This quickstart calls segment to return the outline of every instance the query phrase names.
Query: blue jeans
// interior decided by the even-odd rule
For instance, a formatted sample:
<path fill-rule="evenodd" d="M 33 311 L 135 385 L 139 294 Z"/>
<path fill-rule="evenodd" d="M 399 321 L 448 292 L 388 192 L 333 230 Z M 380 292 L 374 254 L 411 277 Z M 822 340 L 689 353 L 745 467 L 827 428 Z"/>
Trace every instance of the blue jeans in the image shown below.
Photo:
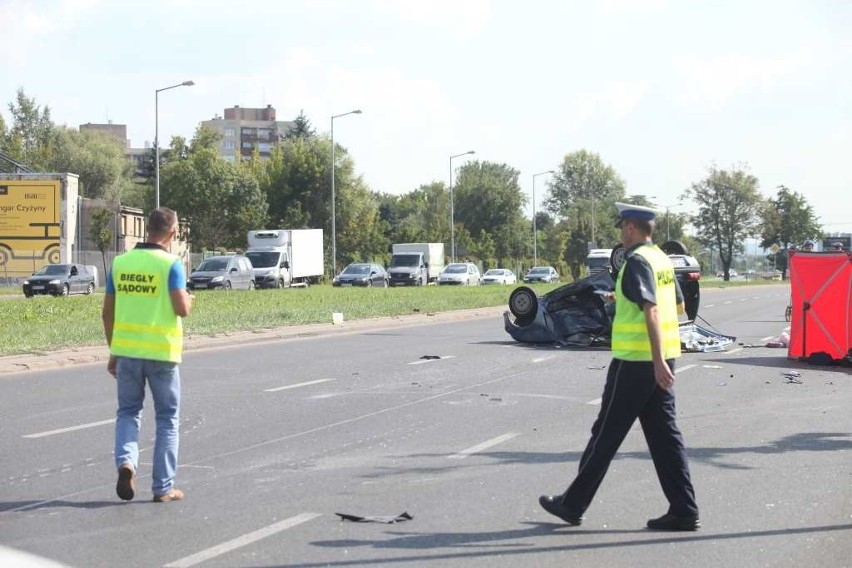
<path fill-rule="evenodd" d="M 153 454 L 152 489 L 155 496 L 167 493 L 172 489 L 176 472 L 179 441 L 180 378 L 177 363 L 125 357 L 117 357 L 117 392 L 118 406 L 115 433 L 115 462 L 117 467 L 130 462 L 136 471 L 138 465 L 139 451 L 138 443 L 146 380 L 152 393 L 156 417 L 156 437 Z"/>

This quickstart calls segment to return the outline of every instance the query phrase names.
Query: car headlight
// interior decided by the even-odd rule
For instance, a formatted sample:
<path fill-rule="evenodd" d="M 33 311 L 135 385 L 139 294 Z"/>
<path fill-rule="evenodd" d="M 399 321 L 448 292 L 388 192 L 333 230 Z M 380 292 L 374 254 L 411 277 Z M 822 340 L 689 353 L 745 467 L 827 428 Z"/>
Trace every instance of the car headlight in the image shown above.
<path fill-rule="evenodd" d="M 60 280 L 58 279 L 54 279 L 49 281 L 49 284 L 54 285 L 58 285 L 60 284 Z"/>
<path fill-rule="evenodd" d="M 219 282 L 223 281 L 224 276 L 217 276 L 213 278 L 212 277 L 211 282 Z"/>
<path fill-rule="evenodd" d="M 23 285 L 28 285 L 31 283 L 28 280 L 24 280 L 23 283 Z"/>
<path fill-rule="evenodd" d="M 333 279 L 333 282 L 338 282 L 340 281 L 339 277 L 335 276 Z"/>

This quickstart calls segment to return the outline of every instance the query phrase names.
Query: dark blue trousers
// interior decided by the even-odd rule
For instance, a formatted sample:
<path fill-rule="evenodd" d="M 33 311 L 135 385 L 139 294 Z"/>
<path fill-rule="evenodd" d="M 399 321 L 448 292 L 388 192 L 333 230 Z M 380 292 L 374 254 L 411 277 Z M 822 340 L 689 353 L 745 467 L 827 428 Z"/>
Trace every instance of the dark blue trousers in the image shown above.
<path fill-rule="evenodd" d="M 675 398 L 671 389 L 663 390 L 655 383 L 653 363 L 628 361 L 613 359 L 608 371 L 599 414 L 592 428 L 592 435 L 582 456 L 577 476 L 564 494 L 564 503 L 568 509 L 580 515 L 589 507 L 617 451 L 637 418 L 640 422 L 662 489 L 669 503 L 669 513 L 680 516 L 699 515 L 691 480 L 683 439 L 676 423 Z M 674 360 L 668 360 L 669 365 L 674 371 Z"/>

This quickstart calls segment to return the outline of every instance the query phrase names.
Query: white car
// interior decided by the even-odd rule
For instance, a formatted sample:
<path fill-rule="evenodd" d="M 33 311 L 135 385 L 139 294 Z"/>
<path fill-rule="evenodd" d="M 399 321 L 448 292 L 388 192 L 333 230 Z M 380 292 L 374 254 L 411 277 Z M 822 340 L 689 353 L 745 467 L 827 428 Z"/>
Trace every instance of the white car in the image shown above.
<path fill-rule="evenodd" d="M 477 266 L 471 263 L 451 263 L 445 267 L 438 277 L 438 285 L 479 285 L 481 278 L 479 270 Z"/>
<path fill-rule="evenodd" d="M 504 285 L 515 284 L 517 281 L 515 274 L 510 270 L 506 269 L 490 269 L 484 273 L 481 282 L 483 285 L 492 284 L 502 284 Z"/>

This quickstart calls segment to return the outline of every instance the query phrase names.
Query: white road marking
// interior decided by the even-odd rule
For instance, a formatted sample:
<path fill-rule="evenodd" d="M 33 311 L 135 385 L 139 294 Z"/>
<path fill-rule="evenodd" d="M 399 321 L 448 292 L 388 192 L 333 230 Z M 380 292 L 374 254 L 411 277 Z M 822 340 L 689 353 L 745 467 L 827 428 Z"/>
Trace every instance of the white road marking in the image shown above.
<path fill-rule="evenodd" d="M 733 302 L 730 300 L 726 301 L 724 301 L 723 304 L 730 304 Z"/>
<path fill-rule="evenodd" d="M 704 309 L 715 307 L 715 305 L 711 304 L 709 305 L 704 306 Z"/>
<path fill-rule="evenodd" d="M 548 399 L 563 400 L 567 400 L 572 401 L 577 399 L 574 397 L 558 395 L 537 394 L 531 393 L 506 393 L 512 396 L 521 397 L 543 398 Z"/>
<path fill-rule="evenodd" d="M 248 545 L 282 531 L 322 516 L 317 513 L 303 513 L 289 518 L 207 549 L 165 565 L 165 568 L 188 568 Z"/>
<path fill-rule="evenodd" d="M 441 356 L 437 359 L 422 359 L 415 361 L 406 363 L 409 365 L 417 365 L 445 359 L 453 358 L 456 357 L 452 355 L 448 355 L 446 356 Z"/>
<path fill-rule="evenodd" d="M 335 380 L 336 379 L 330 378 L 325 379 L 320 379 L 296 384 L 288 385 L 283 386 L 274 388 L 266 389 L 262 392 L 276 392 L 291 389 L 318 384 Z"/>
<path fill-rule="evenodd" d="M 595 399 L 590 401 L 585 404 L 589 405 L 600 405 L 602 401 L 602 398 L 597 398 Z"/>
<path fill-rule="evenodd" d="M 489 448 L 509 440 L 521 434 L 518 433 L 507 433 L 467 449 L 461 451 L 461 452 L 448 456 L 448 459 L 463 459 L 473 454 Z"/>
<path fill-rule="evenodd" d="M 743 350 L 742 346 L 737 348 L 735 348 L 729 351 L 725 351 L 722 353 L 727 354 L 731 354 L 736 353 Z"/>
<path fill-rule="evenodd" d="M 697 366 L 696 364 L 692 364 L 690 365 L 684 365 L 686 366 L 676 368 L 675 373 L 676 374 L 693 368 Z"/>
<path fill-rule="evenodd" d="M 763 338 L 762 338 L 758 341 L 767 341 L 775 337 L 773 336 L 768 336 Z"/>
<path fill-rule="evenodd" d="M 115 418 L 111 419 L 64 428 L 21 436 L 24 438 L 28 438 L 32 439 L 45 437 L 53 435 L 95 427 L 115 423 Z"/>
<path fill-rule="evenodd" d="M 540 357 L 536 358 L 531 361 L 533 363 L 538 363 L 551 359 L 552 359 L 556 356 L 550 355 L 552 356 L 548 356 Z"/>

